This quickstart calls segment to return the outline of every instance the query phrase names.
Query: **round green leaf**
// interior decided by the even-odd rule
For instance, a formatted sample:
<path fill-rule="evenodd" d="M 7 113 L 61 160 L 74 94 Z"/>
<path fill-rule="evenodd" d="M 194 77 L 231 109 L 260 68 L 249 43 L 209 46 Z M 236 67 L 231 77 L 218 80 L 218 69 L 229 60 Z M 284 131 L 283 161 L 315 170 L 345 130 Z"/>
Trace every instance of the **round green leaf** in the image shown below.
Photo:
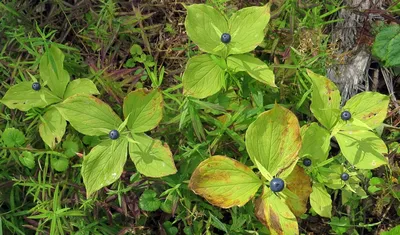
<path fill-rule="evenodd" d="M 212 59 L 210 55 L 205 54 L 192 57 L 187 63 L 185 71 L 183 77 L 183 81 L 184 95 L 193 97 L 201 99 L 212 95 L 220 91 L 224 84 L 225 80 L 225 73 L 223 69 Z"/>
<path fill-rule="evenodd" d="M 18 147 L 22 146 L 25 142 L 25 137 L 23 133 L 19 130 L 14 128 L 8 128 L 2 133 L 1 137 L 4 144 L 7 147 L 13 148 L 14 147 Z"/>
<path fill-rule="evenodd" d="M 139 199 L 139 207 L 143 210 L 153 212 L 151 211 L 155 211 L 159 209 L 161 205 L 161 201 L 157 198 L 157 195 L 155 191 L 151 190 L 147 190 L 143 192 Z"/>
<path fill-rule="evenodd" d="M 237 161 L 225 156 L 213 156 L 199 164 L 199 165 L 193 173 L 190 180 L 189 187 L 197 194 L 203 197 L 212 204 L 224 208 L 229 208 L 235 206 L 243 206 L 253 197 L 262 183 L 260 179 L 253 172 L 249 167 Z"/>
<path fill-rule="evenodd" d="M 20 154 L 19 156 L 19 160 L 21 163 L 21 164 L 30 169 L 33 169 L 35 166 L 35 159 L 34 155 L 31 152 L 25 151 Z"/>
<path fill-rule="evenodd" d="M 299 123 L 295 115 L 289 110 L 281 106 L 276 104 L 273 109 L 263 113 L 251 124 L 246 132 L 246 147 L 252 161 L 257 165 L 256 160 L 268 171 L 269 175 L 274 176 L 278 175 L 282 178 L 290 174 L 298 159 L 297 155 L 301 146 L 301 140 Z"/>
<path fill-rule="evenodd" d="M 51 160 L 51 167 L 55 170 L 61 172 L 63 172 L 67 170 L 69 165 L 69 160 L 67 158 L 61 157 L 52 157 Z"/>
<path fill-rule="evenodd" d="M 77 152 L 79 152 L 79 144 L 76 142 L 72 140 L 67 140 L 63 142 L 62 146 L 64 150 L 64 154 L 68 157 L 72 157 L 76 155 Z"/>

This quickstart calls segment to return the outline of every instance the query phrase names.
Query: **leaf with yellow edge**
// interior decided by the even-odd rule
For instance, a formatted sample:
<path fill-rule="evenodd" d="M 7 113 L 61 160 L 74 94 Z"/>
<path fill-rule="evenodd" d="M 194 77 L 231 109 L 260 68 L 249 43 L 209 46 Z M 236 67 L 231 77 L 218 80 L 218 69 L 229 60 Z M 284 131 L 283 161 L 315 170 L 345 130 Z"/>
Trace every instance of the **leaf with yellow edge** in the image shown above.
<path fill-rule="evenodd" d="M 189 188 L 212 204 L 224 208 L 229 208 L 235 206 L 243 206 L 253 197 L 262 183 L 262 182 L 252 170 L 247 166 L 237 161 L 225 156 L 212 156 L 199 164 L 193 173 L 190 180 Z"/>

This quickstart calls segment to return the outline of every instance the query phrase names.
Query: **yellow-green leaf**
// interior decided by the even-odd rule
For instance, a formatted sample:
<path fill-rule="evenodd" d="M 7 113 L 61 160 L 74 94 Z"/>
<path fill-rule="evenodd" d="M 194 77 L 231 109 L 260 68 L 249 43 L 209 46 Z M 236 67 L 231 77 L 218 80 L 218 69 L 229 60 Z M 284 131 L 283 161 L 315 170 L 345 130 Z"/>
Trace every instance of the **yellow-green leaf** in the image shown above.
<path fill-rule="evenodd" d="M 366 130 L 356 130 L 352 131 L 342 131 L 338 132 L 335 136 L 337 140 L 343 155 L 351 164 L 360 169 L 373 169 L 378 167 L 384 164 L 387 164 L 387 160 L 382 154 L 386 154 L 388 150 L 384 142 L 377 136 L 373 132 Z"/>
<path fill-rule="evenodd" d="M 330 146 L 330 133 L 325 129 L 319 126 L 318 123 L 312 123 L 301 127 L 302 143 L 302 147 L 299 153 L 299 157 L 306 157 L 312 160 L 312 164 L 315 165 L 326 160 L 329 154 Z"/>
<path fill-rule="evenodd" d="M 350 112 L 353 118 L 360 120 L 366 124 L 372 129 L 377 128 L 383 122 L 386 117 L 389 103 L 389 97 L 385 95 L 375 92 L 363 92 L 354 96 L 349 100 L 346 103 L 343 109 Z"/>
<path fill-rule="evenodd" d="M 319 216 L 330 218 L 331 216 L 332 206 L 332 202 L 331 197 L 326 190 L 325 186 L 322 184 L 318 183 L 314 183 L 312 187 L 312 192 L 310 195 L 310 202 L 311 206 L 317 214 L 321 215 Z"/>
<path fill-rule="evenodd" d="M 271 235 L 284 235 L 288 234 L 295 235 L 299 234 L 298 224 L 295 216 L 288 207 L 283 200 L 282 200 L 270 190 L 265 187 L 263 195 L 259 198 L 256 201 L 255 213 L 257 218 L 270 230 Z"/>
<path fill-rule="evenodd" d="M 289 175 L 295 164 L 298 159 L 297 155 L 301 147 L 301 140 L 299 123 L 295 115 L 289 110 L 281 106 L 276 104 L 273 109 L 262 113 L 249 127 L 246 133 L 246 147 L 251 159 L 256 164 L 253 159 L 255 159 L 268 171 L 270 175 L 275 176 L 279 174 L 281 178 Z"/>
<path fill-rule="evenodd" d="M 55 95 L 49 90 L 47 88 L 43 87 L 38 91 L 33 90 L 32 87 L 33 82 L 23 82 L 18 84 L 11 87 L 0 101 L 1 103 L 5 104 L 8 108 L 13 109 L 18 109 L 22 111 L 27 111 L 32 108 L 36 107 L 43 108 L 54 103 L 62 101 L 61 99 Z"/>
<path fill-rule="evenodd" d="M 42 139 L 50 148 L 54 149 L 57 143 L 60 143 L 65 132 L 67 123 L 66 122 L 66 121 L 59 112 L 56 108 L 52 107 L 44 114 L 41 121 L 39 125 L 39 132 Z"/>
<path fill-rule="evenodd" d="M 244 8 L 240 10 L 233 14 L 229 20 L 229 24 L 231 37 L 231 41 L 228 45 L 229 49 L 229 54 L 240 54 L 245 53 L 251 51 L 257 47 L 264 39 L 265 35 L 264 31 L 269 21 L 270 17 L 270 6 L 271 5 L 267 4 L 258 8 L 257 6 Z"/>
<path fill-rule="evenodd" d="M 249 54 L 242 54 L 238 55 L 233 55 L 228 57 L 227 62 L 228 67 L 234 71 L 234 72 L 245 71 L 252 77 L 258 81 L 273 87 L 276 87 L 275 82 L 275 77 L 273 72 L 264 62 L 257 58 Z"/>
<path fill-rule="evenodd" d="M 110 131 L 118 128 L 122 122 L 118 115 L 112 110 L 110 106 L 99 99 L 92 96 L 78 94 L 70 97 L 63 102 L 57 105 L 56 107 L 62 115 L 77 131 L 86 135 L 93 136 L 107 135 Z"/>
<path fill-rule="evenodd" d="M 340 93 L 338 89 L 334 83 L 327 78 L 323 76 L 319 75 L 315 73 L 308 69 L 308 74 L 311 78 L 313 83 L 312 90 L 312 97 L 311 110 L 318 121 L 329 130 L 331 130 L 338 120 L 340 116 L 340 104 L 341 98 Z"/>
<path fill-rule="evenodd" d="M 138 143 L 129 143 L 129 151 L 131 160 L 135 163 L 137 170 L 142 174 L 149 177 L 163 177 L 169 175 L 174 174 L 178 171 L 175 166 L 172 154 L 168 145 L 166 144 L 163 145 L 161 141 L 152 138 L 144 134 L 137 134 L 132 137 Z"/>
<path fill-rule="evenodd" d="M 120 138 L 116 140 L 107 140 L 102 142 L 98 145 L 93 148 L 88 155 L 84 156 L 83 160 L 81 174 L 82 174 L 84 185 L 85 183 L 87 197 L 90 197 L 91 194 L 105 186 L 107 186 L 114 182 L 119 178 L 122 173 L 124 165 L 127 159 L 127 153 L 128 141 L 124 138 Z"/>
<path fill-rule="evenodd" d="M 225 74 L 224 70 L 212 59 L 210 55 L 205 54 L 192 57 L 187 63 L 185 71 L 183 77 L 183 83 L 184 95 L 193 97 L 201 99 L 212 95 L 218 92 L 223 87 L 225 80 L 224 76 Z"/>
<path fill-rule="evenodd" d="M 138 89 L 138 90 L 131 92 L 125 97 L 124 101 L 123 110 L 124 116 L 126 119 L 129 115 L 127 126 L 133 133 L 142 133 L 154 129 L 158 125 L 162 118 L 163 106 L 163 98 L 161 92 L 157 90 L 154 90 L 150 92 L 145 89 Z"/>
<path fill-rule="evenodd" d="M 64 99 L 68 98 L 76 94 L 95 95 L 96 95 L 100 94 L 96 87 L 96 86 L 91 80 L 84 78 L 80 79 L 76 79 L 70 82 L 67 87 L 64 95 Z"/>
<path fill-rule="evenodd" d="M 235 206 L 243 206 L 253 197 L 262 183 L 261 181 L 249 167 L 237 161 L 225 156 L 212 156 L 199 164 L 199 165 L 193 173 L 190 180 L 189 187 L 197 194 L 203 197 L 212 204 L 224 208 L 229 208 Z"/>

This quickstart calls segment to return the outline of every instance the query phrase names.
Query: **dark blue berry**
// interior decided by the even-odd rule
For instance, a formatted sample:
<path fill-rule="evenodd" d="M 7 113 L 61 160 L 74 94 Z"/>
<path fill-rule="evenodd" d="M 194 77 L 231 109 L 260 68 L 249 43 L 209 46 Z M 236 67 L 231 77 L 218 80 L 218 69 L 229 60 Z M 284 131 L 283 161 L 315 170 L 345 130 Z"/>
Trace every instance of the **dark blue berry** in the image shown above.
<path fill-rule="evenodd" d="M 347 173 L 343 173 L 341 174 L 341 178 L 343 181 L 347 181 L 349 178 L 349 174 Z"/>
<path fill-rule="evenodd" d="M 270 189 L 274 192 L 281 192 L 284 188 L 285 184 L 283 180 L 279 178 L 275 178 L 270 181 Z"/>
<path fill-rule="evenodd" d="M 303 161 L 304 166 L 308 166 L 306 167 L 311 166 L 312 162 L 312 160 L 308 158 L 305 158 Z"/>
<path fill-rule="evenodd" d="M 221 42 L 222 42 L 226 44 L 230 42 L 231 40 L 231 35 L 228 33 L 223 33 L 221 36 Z"/>
<path fill-rule="evenodd" d="M 118 131 L 116 130 L 111 130 L 109 133 L 109 135 L 110 139 L 114 140 L 119 138 L 120 135 Z"/>
<path fill-rule="evenodd" d="M 38 91 L 42 88 L 41 87 L 40 83 L 36 82 L 35 81 L 32 85 L 32 89 L 36 91 Z"/>
<path fill-rule="evenodd" d="M 348 111 L 343 111 L 341 114 L 341 119 L 346 121 L 351 119 L 351 113 Z"/>

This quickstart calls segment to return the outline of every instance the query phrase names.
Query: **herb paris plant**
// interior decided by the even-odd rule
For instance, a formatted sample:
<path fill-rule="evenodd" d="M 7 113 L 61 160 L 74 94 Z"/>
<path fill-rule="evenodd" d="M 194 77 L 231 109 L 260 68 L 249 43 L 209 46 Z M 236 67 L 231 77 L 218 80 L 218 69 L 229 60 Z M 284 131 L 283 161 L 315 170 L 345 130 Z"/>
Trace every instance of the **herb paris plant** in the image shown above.
<path fill-rule="evenodd" d="M 125 164 L 129 148 L 129 155 L 131 159 L 135 164 L 137 170 L 144 175 L 150 177 L 161 177 L 173 174 L 177 172 L 172 156 L 172 154 L 167 144 L 162 144 L 160 140 L 153 139 L 144 133 L 153 129 L 158 125 L 162 118 L 163 99 L 161 94 L 157 89 L 150 92 L 144 89 L 139 89 L 128 94 L 124 99 L 123 110 L 125 121 L 122 121 L 112 108 L 102 101 L 94 97 L 85 95 L 74 95 L 67 99 L 56 107 L 65 119 L 79 132 L 91 136 L 107 136 L 103 141 L 92 149 L 88 155 L 84 156 L 81 171 L 86 188 L 88 197 L 95 191 L 116 181 L 122 173 Z"/>
<path fill-rule="evenodd" d="M 218 92 L 221 88 L 226 87 L 226 75 L 238 72 L 245 71 L 252 77 L 258 81 L 276 88 L 274 81 L 274 74 L 264 62 L 254 57 L 248 53 L 257 47 L 264 40 L 264 31 L 270 19 L 270 7 L 268 4 L 261 7 L 250 7 L 242 9 L 235 13 L 228 19 L 218 11 L 212 7 L 204 4 L 194 4 L 187 7 L 187 14 L 185 25 L 188 35 L 193 42 L 197 44 L 200 49 L 208 54 L 197 55 L 189 59 L 183 78 L 184 95 L 191 96 L 197 98 L 205 98 Z"/>

